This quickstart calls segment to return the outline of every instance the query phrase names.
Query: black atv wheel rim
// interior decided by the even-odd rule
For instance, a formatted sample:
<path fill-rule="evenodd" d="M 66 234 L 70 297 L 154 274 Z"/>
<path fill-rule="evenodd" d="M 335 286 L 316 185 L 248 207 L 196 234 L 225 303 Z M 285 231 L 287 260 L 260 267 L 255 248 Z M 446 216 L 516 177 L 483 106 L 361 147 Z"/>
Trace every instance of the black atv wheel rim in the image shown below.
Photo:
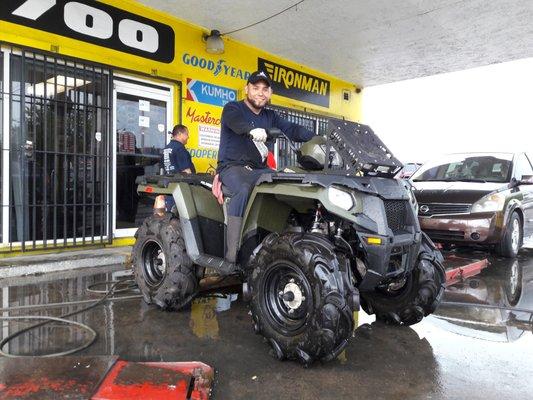
<path fill-rule="evenodd" d="M 158 242 L 150 240 L 145 243 L 142 250 L 143 274 L 147 284 L 152 287 L 157 287 L 162 283 L 166 274 L 166 259 L 162 247 Z"/>
<path fill-rule="evenodd" d="M 266 311 L 266 317 L 269 321 L 271 326 L 277 331 L 285 335 L 293 336 L 299 334 L 303 329 L 307 323 L 312 305 L 312 290 L 309 281 L 298 267 L 285 262 L 271 265 L 265 274 L 263 282 L 262 292 L 264 296 L 262 300 Z"/>

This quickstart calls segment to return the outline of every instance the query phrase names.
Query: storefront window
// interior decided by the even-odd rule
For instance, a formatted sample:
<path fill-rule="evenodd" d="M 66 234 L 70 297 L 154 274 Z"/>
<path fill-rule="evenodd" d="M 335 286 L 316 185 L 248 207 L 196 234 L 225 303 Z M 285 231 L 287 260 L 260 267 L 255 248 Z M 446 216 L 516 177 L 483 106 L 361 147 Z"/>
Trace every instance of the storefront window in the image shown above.
<path fill-rule="evenodd" d="M 107 167 L 109 160 L 109 76 L 102 70 L 93 66 L 69 63 L 25 52 L 21 55 L 11 54 L 10 71 L 11 94 L 10 99 L 11 116 L 10 125 L 10 173 L 11 179 L 10 242 L 32 242 L 43 241 L 45 245 L 67 244 L 67 238 L 81 243 L 99 241 L 106 235 L 108 210 L 107 191 Z"/>

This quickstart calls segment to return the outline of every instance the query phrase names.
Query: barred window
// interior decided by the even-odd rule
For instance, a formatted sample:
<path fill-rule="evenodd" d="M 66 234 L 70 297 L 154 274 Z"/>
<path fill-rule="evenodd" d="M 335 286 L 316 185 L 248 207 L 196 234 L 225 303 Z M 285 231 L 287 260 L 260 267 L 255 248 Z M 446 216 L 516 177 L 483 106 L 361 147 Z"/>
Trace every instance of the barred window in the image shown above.
<path fill-rule="evenodd" d="M 2 200 L 3 209 L 8 208 L 9 230 L 9 243 L 21 243 L 22 249 L 35 248 L 38 244 L 47 247 L 102 242 L 108 235 L 109 202 L 108 197 L 108 167 L 110 160 L 110 72 L 97 65 L 72 61 L 27 50 L 13 49 L 3 57 L 9 56 L 9 146 L 3 146 L 2 157 L 9 157 L 9 197 L 4 193 Z"/>

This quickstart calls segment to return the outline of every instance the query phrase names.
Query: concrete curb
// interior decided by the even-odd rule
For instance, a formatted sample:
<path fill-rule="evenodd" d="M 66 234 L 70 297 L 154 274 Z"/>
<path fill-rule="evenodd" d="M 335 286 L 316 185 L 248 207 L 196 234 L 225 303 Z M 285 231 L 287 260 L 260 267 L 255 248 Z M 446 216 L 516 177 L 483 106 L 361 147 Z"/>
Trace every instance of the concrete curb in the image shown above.
<path fill-rule="evenodd" d="M 85 268 L 89 268 L 128 263 L 130 262 L 131 247 L 130 246 L 115 248 L 104 248 L 76 251 L 67 251 L 59 253 L 35 255 L 8 258 L 0 260 L 0 279 L 53 272 Z"/>

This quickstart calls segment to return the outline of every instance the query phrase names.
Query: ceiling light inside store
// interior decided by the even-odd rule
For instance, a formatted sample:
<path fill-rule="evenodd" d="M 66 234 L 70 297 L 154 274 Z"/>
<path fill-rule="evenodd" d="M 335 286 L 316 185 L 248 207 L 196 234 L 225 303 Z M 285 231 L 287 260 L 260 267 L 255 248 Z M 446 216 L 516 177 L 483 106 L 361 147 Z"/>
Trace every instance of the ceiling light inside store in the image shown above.
<path fill-rule="evenodd" d="M 64 92 L 65 90 L 72 89 L 86 85 L 90 84 L 91 81 L 58 75 L 58 76 L 50 78 L 46 82 L 42 82 L 35 85 L 35 87 L 29 85 L 26 90 L 26 95 L 32 96 L 43 97 L 45 96 L 45 84 L 46 86 L 46 96 L 52 96 Z"/>
<path fill-rule="evenodd" d="M 212 30 L 209 35 L 204 35 L 206 42 L 206 52 L 212 54 L 220 54 L 224 53 L 224 43 L 221 36 L 220 31 L 216 30 Z"/>

